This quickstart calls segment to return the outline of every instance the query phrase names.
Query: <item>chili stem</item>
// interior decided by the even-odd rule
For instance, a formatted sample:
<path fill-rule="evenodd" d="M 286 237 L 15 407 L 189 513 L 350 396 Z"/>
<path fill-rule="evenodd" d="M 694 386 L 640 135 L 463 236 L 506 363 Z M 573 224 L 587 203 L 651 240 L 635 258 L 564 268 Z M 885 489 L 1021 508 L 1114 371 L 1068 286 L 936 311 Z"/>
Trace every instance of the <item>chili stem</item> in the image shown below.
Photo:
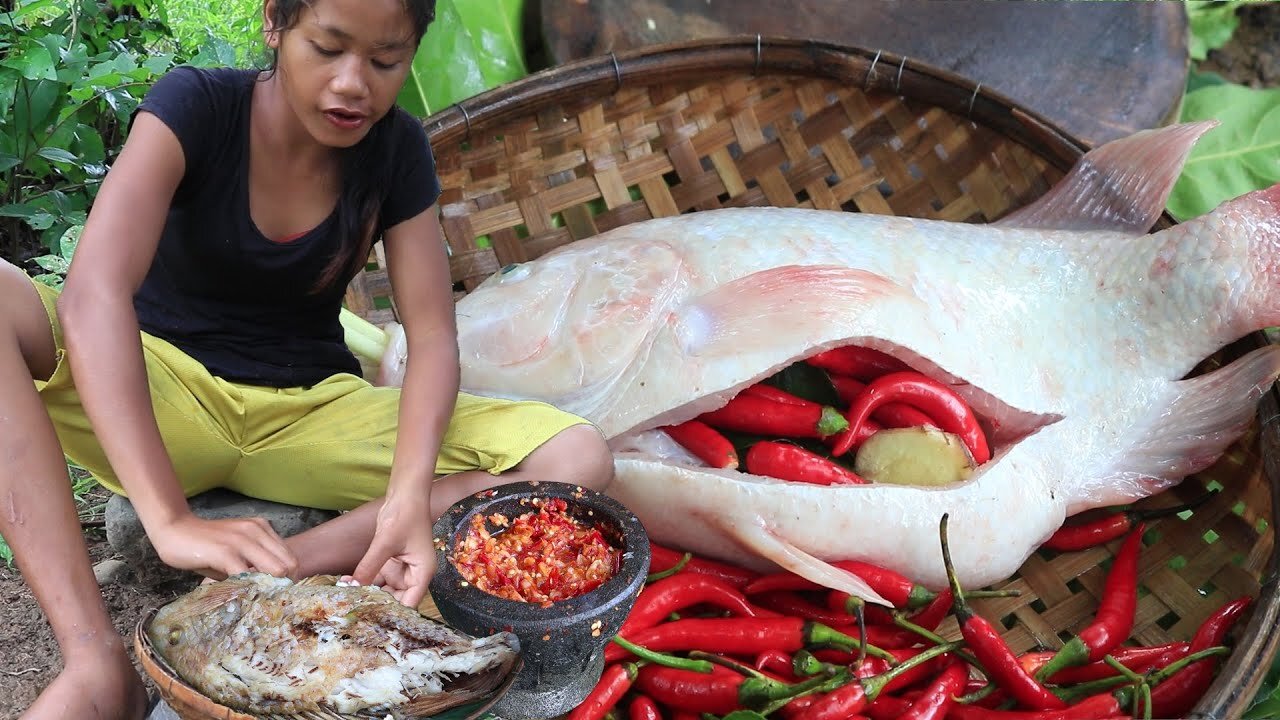
<path fill-rule="evenodd" d="M 646 583 L 652 583 L 675 574 L 684 569 L 693 557 L 692 553 L 686 552 L 676 564 L 665 570 L 649 574 L 646 578 Z"/>
<path fill-rule="evenodd" d="M 1109 654 L 1103 657 L 1103 661 L 1109 666 L 1117 670 L 1120 675 L 1128 679 L 1132 682 L 1137 683 L 1143 682 L 1145 678 L 1131 670 L 1113 656 Z"/>
<path fill-rule="evenodd" d="M 710 673 L 714 670 L 712 664 L 705 660 L 699 660 L 684 658 L 656 652 L 632 643 L 619 635 L 615 635 L 612 640 L 639 658 L 646 660 L 654 664 L 679 669 L 702 673 Z"/>
<path fill-rule="evenodd" d="M 905 616 L 894 613 L 894 623 L 900 627 L 918 635 L 936 645 L 947 643 L 946 639 L 930 630 L 914 623 Z M 981 663 L 971 654 L 964 650 L 957 650 L 955 654 L 969 664 L 981 670 Z"/>

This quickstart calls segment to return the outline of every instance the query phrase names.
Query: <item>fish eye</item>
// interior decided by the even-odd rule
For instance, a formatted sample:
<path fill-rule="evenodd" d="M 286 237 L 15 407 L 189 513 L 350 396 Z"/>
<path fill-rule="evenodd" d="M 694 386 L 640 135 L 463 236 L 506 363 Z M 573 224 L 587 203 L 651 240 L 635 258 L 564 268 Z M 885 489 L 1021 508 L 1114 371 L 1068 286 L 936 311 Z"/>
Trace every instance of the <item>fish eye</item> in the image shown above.
<path fill-rule="evenodd" d="M 517 281 L 527 278 L 531 272 L 528 264 L 522 263 L 512 263 L 503 267 L 500 272 L 501 277 L 500 281 L 504 283 Z"/>
<path fill-rule="evenodd" d="M 168 642 L 170 646 L 176 645 L 180 642 L 182 631 L 176 628 L 175 629 L 171 629 L 168 635 Z"/>

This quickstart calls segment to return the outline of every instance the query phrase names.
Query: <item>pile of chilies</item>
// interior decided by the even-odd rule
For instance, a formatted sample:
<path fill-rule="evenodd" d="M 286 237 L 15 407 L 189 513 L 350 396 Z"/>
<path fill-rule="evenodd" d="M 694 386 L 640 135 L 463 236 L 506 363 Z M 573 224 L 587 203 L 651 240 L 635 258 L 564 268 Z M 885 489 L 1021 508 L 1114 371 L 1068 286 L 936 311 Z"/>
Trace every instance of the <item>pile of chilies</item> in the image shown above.
<path fill-rule="evenodd" d="M 985 434 L 970 406 L 948 386 L 906 366 L 896 358 L 875 349 L 850 345 L 818 353 L 802 361 L 810 367 L 824 370 L 844 408 L 821 404 L 761 382 L 745 388 L 724 406 L 688 421 L 663 428 L 677 443 L 711 467 L 734 469 L 742 467 L 749 473 L 785 480 L 825 485 L 867 483 L 865 479 L 835 460 L 860 447 L 871 435 L 884 428 L 933 427 L 961 438 L 976 466 L 988 461 L 991 455 Z M 749 434 L 763 439 L 753 442 L 744 459 L 723 431 Z M 802 444 L 820 442 L 823 452 L 815 452 Z"/>
<path fill-rule="evenodd" d="M 1227 635 L 1252 602 L 1248 596 L 1224 604 L 1203 622 L 1190 641 L 1151 646 L 1127 645 L 1135 621 L 1139 552 L 1146 519 L 1188 507 L 1144 513 L 1129 511 L 1086 524 L 1064 526 L 1045 546 L 1059 550 L 1077 550 L 1123 537 L 1093 620 L 1059 650 L 1016 653 L 1003 641 L 998 628 L 969 608 L 968 598 L 1016 595 L 1016 591 L 962 591 L 953 572 L 943 516 L 940 526 L 941 545 L 951 587 L 935 593 L 886 568 L 852 560 L 834 564 L 860 576 L 897 609 L 864 604 L 843 592 L 828 590 L 791 573 L 762 574 L 652 544 L 651 575 L 623 626 L 605 650 L 605 669 L 597 686 L 567 720 L 688 720 L 782 718 L 786 720 L 927 720 L 1085 720 L 1186 717 L 1211 684 L 1226 648 Z M 953 613 L 963 639 L 949 642 L 934 631 Z"/>

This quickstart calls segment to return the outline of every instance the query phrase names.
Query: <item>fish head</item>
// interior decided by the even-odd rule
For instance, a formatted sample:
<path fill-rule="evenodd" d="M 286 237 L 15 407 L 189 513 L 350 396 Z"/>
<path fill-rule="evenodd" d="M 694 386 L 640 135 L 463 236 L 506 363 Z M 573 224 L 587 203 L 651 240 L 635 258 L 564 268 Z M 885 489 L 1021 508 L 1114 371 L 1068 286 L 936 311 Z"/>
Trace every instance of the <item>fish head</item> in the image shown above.
<path fill-rule="evenodd" d="M 607 243 L 582 241 L 532 262 L 509 265 L 483 282 L 458 304 L 458 333 L 465 387 L 475 393 L 500 395 L 512 386 L 512 377 L 536 378 L 536 384 L 551 388 L 559 399 L 564 388 L 581 388 L 604 395 L 641 352 L 656 325 L 661 324 L 684 285 L 681 257 L 673 247 L 663 242 L 637 243 L 625 236 Z"/>
<path fill-rule="evenodd" d="M 200 664 L 216 645 L 219 639 L 229 636 L 267 586 L 277 584 L 288 584 L 289 581 L 254 573 L 238 575 L 219 582 L 202 585 L 189 593 L 160 608 L 147 629 L 148 636 L 156 650 L 174 665 Z"/>

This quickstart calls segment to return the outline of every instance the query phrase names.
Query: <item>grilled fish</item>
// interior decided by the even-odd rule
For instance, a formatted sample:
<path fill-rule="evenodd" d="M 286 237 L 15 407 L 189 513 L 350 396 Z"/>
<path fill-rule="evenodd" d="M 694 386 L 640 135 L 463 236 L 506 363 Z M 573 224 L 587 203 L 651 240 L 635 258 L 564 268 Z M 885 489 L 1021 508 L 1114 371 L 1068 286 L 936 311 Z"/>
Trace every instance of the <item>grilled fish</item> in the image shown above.
<path fill-rule="evenodd" d="M 400 603 L 391 594 L 375 587 L 339 585 L 333 576 L 317 576 L 296 582 L 260 573 L 246 573 L 200 587 L 159 609 L 146 631 L 152 646 L 185 682 L 219 704 L 247 713 L 285 715 L 324 711 L 346 714 L 368 712 L 395 718 L 426 716 L 488 696 L 507 678 L 518 658 L 519 646 L 515 635 L 504 632 L 481 638 L 471 638 Z"/>

